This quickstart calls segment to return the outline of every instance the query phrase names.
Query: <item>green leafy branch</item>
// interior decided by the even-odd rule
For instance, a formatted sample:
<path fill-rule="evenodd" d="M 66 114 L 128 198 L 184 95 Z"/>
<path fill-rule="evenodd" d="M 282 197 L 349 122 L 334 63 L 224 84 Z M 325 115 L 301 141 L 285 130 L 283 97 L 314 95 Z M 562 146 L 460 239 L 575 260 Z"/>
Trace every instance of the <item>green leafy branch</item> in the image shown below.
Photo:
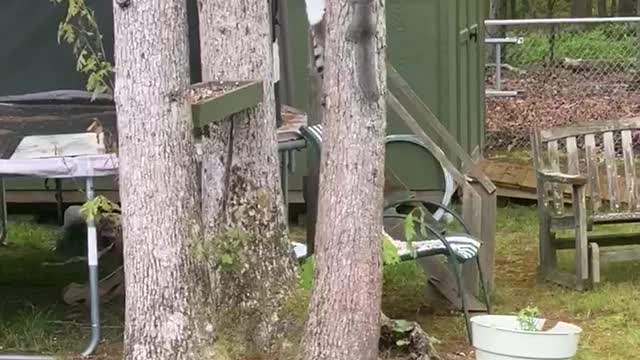
<path fill-rule="evenodd" d="M 517 316 L 517 320 L 520 326 L 523 331 L 538 331 L 537 323 L 537 319 L 540 317 L 541 313 L 537 307 L 531 307 L 529 306 L 524 309 L 520 310 Z"/>
<path fill-rule="evenodd" d="M 106 52 L 103 45 L 103 36 L 100 32 L 94 11 L 87 6 L 84 0 L 50 0 L 52 3 L 60 5 L 64 2 L 68 3 L 66 16 L 59 24 L 57 35 L 59 45 L 62 41 L 72 46 L 73 52 L 77 59 L 76 70 L 83 74 L 88 76 L 86 87 L 87 91 L 93 91 L 92 101 L 98 94 L 105 93 L 113 93 L 113 67 L 106 57 Z"/>
<path fill-rule="evenodd" d="M 97 220 L 101 213 L 104 212 L 108 213 L 116 211 L 120 211 L 120 207 L 118 205 L 107 198 L 105 196 L 99 195 L 92 200 L 85 202 L 82 206 L 80 210 L 81 215 L 85 218 L 86 221 L 93 221 Z"/>

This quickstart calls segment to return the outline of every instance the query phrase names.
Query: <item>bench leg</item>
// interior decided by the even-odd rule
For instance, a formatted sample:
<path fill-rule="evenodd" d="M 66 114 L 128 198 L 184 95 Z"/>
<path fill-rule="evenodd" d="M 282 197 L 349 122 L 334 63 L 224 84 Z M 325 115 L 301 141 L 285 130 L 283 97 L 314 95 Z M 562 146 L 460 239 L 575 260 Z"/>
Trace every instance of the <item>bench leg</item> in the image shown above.
<path fill-rule="evenodd" d="M 588 247 L 587 226 L 585 186 L 573 186 L 573 194 L 574 202 L 573 207 L 575 219 L 575 247 L 576 251 L 575 255 L 576 271 L 576 288 L 579 290 L 584 290 L 586 284 L 589 280 L 589 264 Z"/>
<path fill-rule="evenodd" d="M 600 252 L 598 244 L 593 242 L 589 244 L 589 259 L 590 277 L 591 283 L 594 288 L 599 284 L 601 280 L 600 275 Z"/>

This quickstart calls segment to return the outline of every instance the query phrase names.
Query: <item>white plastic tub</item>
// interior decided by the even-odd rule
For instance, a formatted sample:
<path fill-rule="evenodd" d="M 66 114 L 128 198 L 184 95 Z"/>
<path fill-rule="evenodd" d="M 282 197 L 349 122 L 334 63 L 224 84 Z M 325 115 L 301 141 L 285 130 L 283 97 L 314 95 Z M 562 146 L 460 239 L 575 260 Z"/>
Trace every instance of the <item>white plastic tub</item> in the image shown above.
<path fill-rule="evenodd" d="M 577 326 L 563 322 L 558 322 L 556 326 L 546 331 L 525 331 L 521 330 L 516 316 L 500 315 L 482 315 L 471 318 L 472 326 L 473 344 L 476 355 L 476 360 L 517 360 L 521 359 L 534 360 L 572 360 L 577 352 L 580 333 L 582 329 Z M 542 329 L 546 319 L 539 319 L 536 324 L 538 329 Z"/>

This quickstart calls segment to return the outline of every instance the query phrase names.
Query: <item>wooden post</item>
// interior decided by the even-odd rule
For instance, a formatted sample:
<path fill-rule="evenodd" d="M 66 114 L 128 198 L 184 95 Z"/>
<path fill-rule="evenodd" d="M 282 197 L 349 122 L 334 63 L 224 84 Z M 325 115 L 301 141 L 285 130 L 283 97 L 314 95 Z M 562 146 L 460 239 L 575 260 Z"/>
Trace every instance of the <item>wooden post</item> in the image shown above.
<path fill-rule="evenodd" d="M 469 227 L 473 236 L 481 240 L 483 244 L 480 250 L 479 258 L 484 277 L 486 290 L 491 293 L 494 287 L 495 275 L 494 271 L 495 263 L 495 239 L 496 229 L 497 199 L 496 192 L 488 193 L 480 183 L 472 180 L 467 185 L 463 186 L 463 207 L 462 216 L 465 222 Z M 479 295 L 479 276 L 475 262 L 470 262 L 464 265 L 463 273 L 465 285 L 474 292 L 474 295 Z"/>

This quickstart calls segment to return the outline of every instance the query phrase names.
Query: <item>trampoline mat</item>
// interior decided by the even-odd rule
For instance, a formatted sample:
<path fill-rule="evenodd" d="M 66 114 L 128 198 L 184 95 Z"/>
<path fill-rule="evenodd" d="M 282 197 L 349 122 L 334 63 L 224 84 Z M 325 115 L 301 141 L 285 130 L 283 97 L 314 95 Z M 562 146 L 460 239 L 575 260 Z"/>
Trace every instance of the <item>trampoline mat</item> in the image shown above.
<path fill-rule="evenodd" d="M 117 137 L 117 132 L 115 106 L 110 105 L 56 104 L 14 104 L 0 103 L 0 159 L 9 159 L 12 155 L 24 137 L 35 135 L 48 135 L 61 134 L 84 133 L 88 132 L 88 128 L 97 120 L 101 123 L 103 127 Z"/>

